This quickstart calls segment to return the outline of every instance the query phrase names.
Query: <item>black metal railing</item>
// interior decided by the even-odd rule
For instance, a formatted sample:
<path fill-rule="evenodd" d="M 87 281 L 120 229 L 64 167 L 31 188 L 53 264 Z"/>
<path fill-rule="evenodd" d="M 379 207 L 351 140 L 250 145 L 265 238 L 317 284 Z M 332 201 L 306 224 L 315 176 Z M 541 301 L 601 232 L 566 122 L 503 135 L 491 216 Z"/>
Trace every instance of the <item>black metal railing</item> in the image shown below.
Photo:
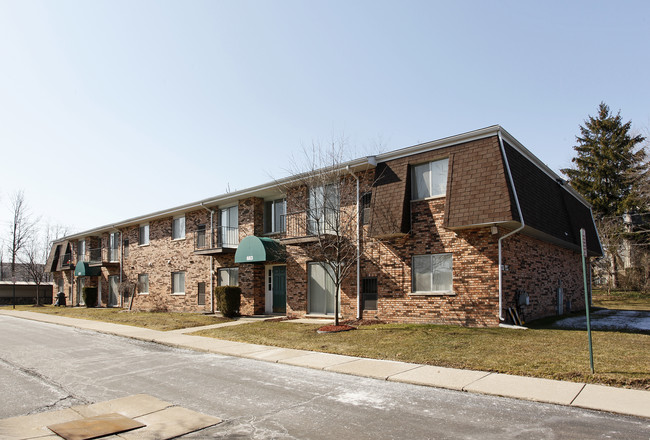
<path fill-rule="evenodd" d="M 201 250 L 217 248 L 236 248 L 239 243 L 239 227 L 219 226 L 213 230 L 202 228 L 196 230 L 194 234 L 194 242 L 195 250 Z"/>
<path fill-rule="evenodd" d="M 66 253 L 62 255 L 61 255 L 59 259 L 61 268 L 62 267 L 70 267 L 73 265 L 72 254 L 70 253 Z"/>
<path fill-rule="evenodd" d="M 286 225 L 286 230 L 285 237 L 289 238 L 314 236 L 320 234 L 330 234 L 334 232 L 338 229 L 338 210 L 332 209 L 310 209 L 308 210 L 291 212 L 286 214 L 284 221 Z"/>
<path fill-rule="evenodd" d="M 88 262 L 92 264 L 95 263 L 101 263 L 102 261 L 102 249 L 100 248 L 92 248 L 94 249 L 89 249 L 88 254 L 89 255 Z"/>

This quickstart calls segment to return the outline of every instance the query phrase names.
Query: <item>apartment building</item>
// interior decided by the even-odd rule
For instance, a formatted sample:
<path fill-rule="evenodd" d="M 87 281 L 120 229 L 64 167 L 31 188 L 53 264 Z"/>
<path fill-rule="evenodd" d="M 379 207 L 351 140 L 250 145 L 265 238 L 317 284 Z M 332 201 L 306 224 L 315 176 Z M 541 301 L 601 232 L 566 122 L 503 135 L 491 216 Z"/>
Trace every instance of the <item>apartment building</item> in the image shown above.
<path fill-rule="evenodd" d="M 66 293 L 69 304 L 80 305 L 83 286 L 100 287 L 98 305 L 133 309 L 208 312 L 214 311 L 213 288 L 218 285 L 239 285 L 242 290 L 242 313 L 299 316 L 332 316 L 337 309 L 335 268 L 341 268 L 339 314 L 345 319 L 379 319 L 391 322 L 443 323 L 471 326 L 494 326 L 511 319 L 507 309 L 515 309 L 528 320 L 584 308 L 580 229 L 586 229 L 588 257 L 603 255 L 589 204 L 550 169 L 500 126 L 493 126 L 447 138 L 330 166 L 319 170 L 130 219 L 69 236 L 54 243 L 47 264 L 57 286 L 55 290 Z M 328 264 L 335 248 L 346 253 L 337 265 Z"/>

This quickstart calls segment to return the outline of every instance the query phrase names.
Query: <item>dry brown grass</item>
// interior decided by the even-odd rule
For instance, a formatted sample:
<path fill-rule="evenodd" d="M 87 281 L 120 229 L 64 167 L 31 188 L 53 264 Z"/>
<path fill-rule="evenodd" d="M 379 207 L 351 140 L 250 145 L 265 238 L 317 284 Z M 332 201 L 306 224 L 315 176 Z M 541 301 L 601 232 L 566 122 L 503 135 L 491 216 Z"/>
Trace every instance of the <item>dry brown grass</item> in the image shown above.
<path fill-rule="evenodd" d="M 645 389 L 650 389 L 650 335 L 612 332 L 593 332 L 593 342 L 596 374 L 590 374 L 586 332 L 550 329 L 517 330 L 501 328 L 467 328 L 451 326 L 392 324 L 361 326 L 355 331 L 319 335 L 315 330 L 320 326 L 286 322 L 261 322 L 251 324 L 201 331 L 196 334 L 218 338 L 258 344 L 317 351 L 369 358 L 393 360 L 457 368 L 481 370 L 528 376 L 594 383 Z"/>
<path fill-rule="evenodd" d="M 610 309 L 627 310 L 643 310 L 650 311 L 650 294 L 639 292 L 614 291 L 609 294 L 606 291 L 594 290 L 593 299 L 593 306 Z"/>
<path fill-rule="evenodd" d="M 230 321 L 229 319 L 216 316 L 193 313 L 151 312 L 143 312 L 129 311 L 117 308 L 54 307 L 50 306 L 37 307 L 33 306 L 17 306 L 16 310 L 36 312 L 69 317 L 101 321 L 147 328 L 164 331 L 215 324 Z"/>

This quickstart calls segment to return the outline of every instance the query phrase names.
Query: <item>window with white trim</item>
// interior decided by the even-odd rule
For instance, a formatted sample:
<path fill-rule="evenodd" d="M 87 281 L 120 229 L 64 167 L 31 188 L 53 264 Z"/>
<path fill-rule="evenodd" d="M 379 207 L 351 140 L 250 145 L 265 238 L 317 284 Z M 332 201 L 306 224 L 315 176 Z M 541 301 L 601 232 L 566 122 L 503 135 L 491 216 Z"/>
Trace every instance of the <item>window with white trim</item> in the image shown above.
<path fill-rule="evenodd" d="M 339 187 L 334 184 L 329 184 L 325 185 L 309 187 L 308 233 L 312 235 L 335 232 L 339 230 L 339 216 L 340 200 Z"/>
<path fill-rule="evenodd" d="M 238 215 L 238 205 L 220 209 L 219 220 L 219 226 L 218 245 L 226 247 L 236 247 L 239 242 Z"/>
<path fill-rule="evenodd" d="M 218 269 L 218 286 L 225 286 L 229 285 L 236 286 L 238 285 L 238 268 L 237 267 L 233 268 L 222 268 Z"/>
<path fill-rule="evenodd" d="M 448 253 L 441 254 L 419 255 L 412 257 L 412 293 L 418 293 L 449 294 L 453 293 L 452 274 L 452 254 Z"/>
<path fill-rule="evenodd" d="M 172 294 L 180 295 L 185 294 L 185 272 L 172 272 Z"/>
<path fill-rule="evenodd" d="M 185 217 L 178 217 L 173 219 L 172 230 L 172 240 L 185 239 Z"/>
<path fill-rule="evenodd" d="M 448 158 L 443 159 L 413 166 L 412 171 L 412 200 L 418 200 L 433 197 L 438 197 L 445 196 L 446 194 L 448 167 Z"/>
<path fill-rule="evenodd" d="M 267 201 L 265 202 L 264 211 L 264 233 L 270 233 L 285 232 L 286 199 L 277 199 L 279 200 Z"/>
<path fill-rule="evenodd" d="M 139 274 L 138 277 L 138 293 L 141 294 L 148 294 L 149 292 L 149 283 L 148 274 Z"/>
<path fill-rule="evenodd" d="M 150 244 L 149 243 L 149 224 L 139 225 L 139 245 L 141 246 Z"/>

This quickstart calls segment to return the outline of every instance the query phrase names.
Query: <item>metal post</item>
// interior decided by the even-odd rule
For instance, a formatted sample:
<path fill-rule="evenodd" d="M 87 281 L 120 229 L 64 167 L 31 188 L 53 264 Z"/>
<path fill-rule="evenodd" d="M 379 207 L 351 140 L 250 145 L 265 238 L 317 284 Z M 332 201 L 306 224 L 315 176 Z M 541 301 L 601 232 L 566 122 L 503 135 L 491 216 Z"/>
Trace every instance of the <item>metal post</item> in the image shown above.
<path fill-rule="evenodd" d="M 589 312 L 590 306 L 590 302 L 588 296 L 588 285 L 587 281 L 586 260 L 587 247 L 586 244 L 586 234 L 585 229 L 581 229 L 580 231 L 582 247 L 582 260 L 583 278 L 584 284 L 585 302 L 586 318 L 588 338 L 588 342 L 590 362 L 591 373 L 594 374 L 594 366 L 593 355 L 592 340 L 590 324 L 590 316 Z"/>

